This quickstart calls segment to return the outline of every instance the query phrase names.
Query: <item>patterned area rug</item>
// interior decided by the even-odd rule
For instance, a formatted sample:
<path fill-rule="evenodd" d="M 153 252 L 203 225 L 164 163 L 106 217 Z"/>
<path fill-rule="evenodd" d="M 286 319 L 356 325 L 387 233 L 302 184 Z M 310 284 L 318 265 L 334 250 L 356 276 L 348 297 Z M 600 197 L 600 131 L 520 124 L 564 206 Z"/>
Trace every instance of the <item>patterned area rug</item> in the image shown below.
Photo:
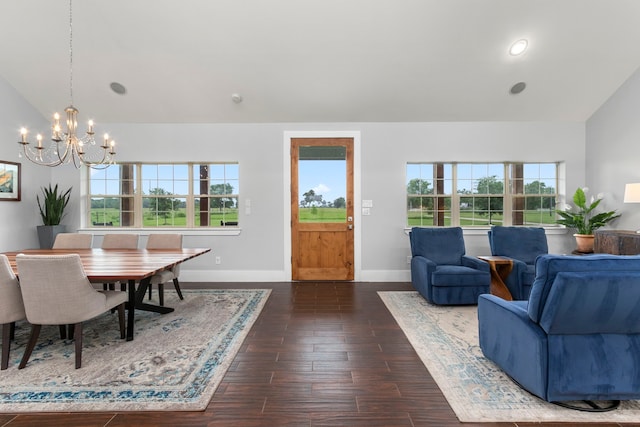
<path fill-rule="evenodd" d="M 564 408 L 544 401 L 522 389 L 500 370 L 495 364 L 484 357 L 478 344 L 478 332 L 477 311 L 475 306 L 449 307 L 432 305 L 416 292 L 379 292 L 380 296 L 406 335 L 430 373 L 433 377 L 460 421 L 465 422 L 609 422 L 640 422 L 640 401 L 623 401 L 617 410 L 604 413 L 587 413 Z"/>
<path fill-rule="evenodd" d="M 165 291 L 165 305 L 176 309 L 167 315 L 136 311 L 135 339 L 129 342 L 119 339 L 117 313 L 108 313 L 84 324 L 82 367 L 74 370 L 74 341 L 60 339 L 58 327 L 43 326 L 38 343 L 26 367 L 18 371 L 18 367 L 30 330 L 30 324 L 19 322 L 16 328 L 16 340 L 12 343 L 9 369 L 0 372 L 0 412 L 107 411 L 157 411 L 204 410 L 251 327 L 257 318 L 270 294 L 270 290 L 221 290 L 183 291 L 185 300 L 180 301 L 174 291 Z"/>

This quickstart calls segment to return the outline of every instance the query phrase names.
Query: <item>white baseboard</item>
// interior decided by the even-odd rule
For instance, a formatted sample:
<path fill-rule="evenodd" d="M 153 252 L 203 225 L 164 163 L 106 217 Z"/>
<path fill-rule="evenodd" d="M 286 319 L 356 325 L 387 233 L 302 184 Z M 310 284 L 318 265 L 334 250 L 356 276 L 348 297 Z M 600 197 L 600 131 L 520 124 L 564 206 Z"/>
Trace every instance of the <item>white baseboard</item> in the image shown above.
<path fill-rule="evenodd" d="M 185 282 L 192 282 L 196 283 L 201 282 L 288 282 L 292 278 L 284 271 L 269 270 L 265 271 L 251 270 L 187 270 L 183 268 L 180 273 L 180 281 Z M 361 278 L 357 281 L 370 282 L 410 282 L 410 270 L 365 270 L 360 273 Z"/>

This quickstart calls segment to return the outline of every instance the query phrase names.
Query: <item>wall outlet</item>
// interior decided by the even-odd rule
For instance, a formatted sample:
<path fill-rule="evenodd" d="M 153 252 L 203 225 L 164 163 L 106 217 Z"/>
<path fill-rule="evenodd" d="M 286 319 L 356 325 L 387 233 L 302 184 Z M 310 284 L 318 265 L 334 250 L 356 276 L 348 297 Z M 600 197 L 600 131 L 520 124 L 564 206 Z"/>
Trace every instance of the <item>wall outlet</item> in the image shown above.
<path fill-rule="evenodd" d="M 221 263 L 221 258 L 220 256 L 216 256 L 215 259 L 215 263 L 216 265 L 220 265 Z"/>
<path fill-rule="evenodd" d="M 412 256 L 408 255 L 410 256 L 407 256 L 406 261 L 407 259 L 407 264 L 411 264 L 411 262 Z"/>

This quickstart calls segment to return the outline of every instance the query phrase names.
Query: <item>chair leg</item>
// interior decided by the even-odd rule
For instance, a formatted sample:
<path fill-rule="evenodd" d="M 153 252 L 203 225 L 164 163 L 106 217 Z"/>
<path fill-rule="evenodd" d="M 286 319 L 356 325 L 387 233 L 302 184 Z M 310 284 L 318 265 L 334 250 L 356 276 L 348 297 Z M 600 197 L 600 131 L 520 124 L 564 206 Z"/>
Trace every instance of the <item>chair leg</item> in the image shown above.
<path fill-rule="evenodd" d="M 64 340 L 67 338 L 67 332 L 66 325 L 59 325 L 60 337 L 63 341 Z"/>
<path fill-rule="evenodd" d="M 82 349 L 82 341 L 83 337 L 82 332 L 82 323 L 80 322 L 75 324 L 74 328 L 75 350 L 75 368 L 78 369 L 81 367 Z"/>
<path fill-rule="evenodd" d="M 158 285 L 159 303 L 160 306 L 164 306 L 164 284 L 160 283 Z"/>
<path fill-rule="evenodd" d="M 71 325 L 68 325 L 68 336 L 70 340 L 72 340 L 74 339 L 75 331 L 75 327 L 73 324 L 69 324 Z"/>
<path fill-rule="evenodd" d="M 104 291 L 108 290 L 108 285 L 107 283 L 103 283 L 103 289 Z"/>
<path fill-rule="evenodd" d="M 180 300 L 183 300 L 184 298 L 181 292 L 181 290 L 179 284 L 178 278 L 174 278 L 173 281 L 174 286 L 176 291 L 178 295 Z"/>
<path fill-rule="evenodd" d="M 29 359 L 37 341 L 41 329 L 41 325 L 32 324 L 32 326 L 29 340 L 26 347 L 21 361 L 19 365 L 18 369 L 23 369 L 26 365 Z"/>
<path fill-rule="evenodd" d="M 10 349 L 11 331 L 11 323 L 6 323 L 2 325 L 2 353 L 1 357 L 0 370 L 6 370 L 8 367 L 8 362 Z"/>
<path fill-rule="evenodd" d="M 15 322 L 11 322 L 10 333 L 10 339 L 13 340 L 15 339 Z"/>
<path fill-rule="evenodd" d="M 123 304 L 118 305 L 117 310 L 118 308 L 118 315 L 120 331 L 120 336 L 122 340 L 126 337 L 125 334 L 125 303 L 121 303 Z"/>

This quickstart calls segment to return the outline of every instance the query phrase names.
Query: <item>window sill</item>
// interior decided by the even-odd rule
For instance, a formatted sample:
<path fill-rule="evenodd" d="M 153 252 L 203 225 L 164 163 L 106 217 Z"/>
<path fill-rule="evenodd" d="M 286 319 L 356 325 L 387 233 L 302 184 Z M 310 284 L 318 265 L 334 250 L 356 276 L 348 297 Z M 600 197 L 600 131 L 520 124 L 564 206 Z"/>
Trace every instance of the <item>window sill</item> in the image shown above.
<path fill-rule="evenodd" d="M 78 229 L 78 233 L 85 233 L 97 235 L 131 233 L 142 235 L 159 234 L 171 234 L 178 233 L 187 236 L 236 236 L 241 234 L 242 229 L 239 227 L 234 227 L 198 228 L 144 228 L 122 227 L 100 227 L 82 228 Z"/>
<path fill-rule="evenodd" d="M 463 235 L 486 235 L 487 231 L 491 229 L 491 227 L 462 227 L 463 231 Z M 567 234 L 569 231 L 566 227 L 543 227 L 546 235 L 558 235 Z M 408 235 L 411 230 L 411 227 L 404 227 L 404 233 Z"/>

